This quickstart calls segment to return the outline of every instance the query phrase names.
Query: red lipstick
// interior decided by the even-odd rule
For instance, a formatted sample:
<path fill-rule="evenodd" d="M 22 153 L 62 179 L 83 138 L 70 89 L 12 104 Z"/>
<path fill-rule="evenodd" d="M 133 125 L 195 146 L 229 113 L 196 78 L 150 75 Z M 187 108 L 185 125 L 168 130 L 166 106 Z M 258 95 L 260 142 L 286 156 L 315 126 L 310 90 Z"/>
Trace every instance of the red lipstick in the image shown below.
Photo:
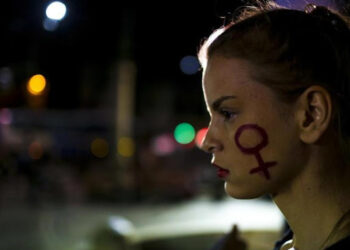
<path fill-rule="evenodd" d="M 215 166 L 217 170 L 217 174 L 219 178 L 226 178 L 229 174 L 229 170 L 224 169 L 215 164 L 213 164 L 214 168 Z"/>

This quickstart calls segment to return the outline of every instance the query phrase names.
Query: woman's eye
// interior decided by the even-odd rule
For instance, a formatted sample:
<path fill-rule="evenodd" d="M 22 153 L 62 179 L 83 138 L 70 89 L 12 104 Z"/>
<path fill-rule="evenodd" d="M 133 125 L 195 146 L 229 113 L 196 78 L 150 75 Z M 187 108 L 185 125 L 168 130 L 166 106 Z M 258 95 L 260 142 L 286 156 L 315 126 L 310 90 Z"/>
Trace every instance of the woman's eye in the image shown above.
<path fill-rule="evenodd" d="M 225 120 L 229 120 L 235 117 L 236 113 L 234 112 L 229 111 L 225 110 L 221 110 L 220 113 L 225 119 Z"/>

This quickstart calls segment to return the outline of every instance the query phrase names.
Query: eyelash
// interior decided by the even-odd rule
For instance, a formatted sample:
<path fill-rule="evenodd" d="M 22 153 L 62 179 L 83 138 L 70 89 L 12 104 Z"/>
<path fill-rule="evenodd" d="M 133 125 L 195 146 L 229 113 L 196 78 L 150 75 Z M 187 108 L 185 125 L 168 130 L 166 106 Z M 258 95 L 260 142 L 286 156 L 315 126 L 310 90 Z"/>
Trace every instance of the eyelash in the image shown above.
<path fill-rule="evenodd" d="M 228 121 L 232 119 L 236 116 L 237 113 L 225 110 L 220 110 L 219 113 L 224 117 L 225 121 Z"/>

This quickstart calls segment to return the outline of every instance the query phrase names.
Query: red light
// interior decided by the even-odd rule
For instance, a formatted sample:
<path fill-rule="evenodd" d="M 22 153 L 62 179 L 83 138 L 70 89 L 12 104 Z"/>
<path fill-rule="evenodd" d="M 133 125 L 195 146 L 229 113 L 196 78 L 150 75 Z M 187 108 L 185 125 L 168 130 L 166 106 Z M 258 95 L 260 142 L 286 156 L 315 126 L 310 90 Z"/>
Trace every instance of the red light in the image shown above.
<path fill-rule="evenodd" d="M 200 147 L 201 147 L 203 140 L 205 137 L 208 130 L 208 128 L 203 128 L 199 130 L 196 135 L 195 141 L 197 146 Z"/>

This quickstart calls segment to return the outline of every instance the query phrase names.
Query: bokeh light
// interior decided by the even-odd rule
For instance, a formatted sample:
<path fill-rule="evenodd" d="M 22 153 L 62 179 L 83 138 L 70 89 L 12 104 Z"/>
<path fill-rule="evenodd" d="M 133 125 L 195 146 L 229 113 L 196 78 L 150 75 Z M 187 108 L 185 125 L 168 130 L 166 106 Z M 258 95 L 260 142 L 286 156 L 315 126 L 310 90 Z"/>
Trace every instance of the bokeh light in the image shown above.
<path fill-rule="evenodd" d="M 186 56 L 182 58 L 180 62 L 180 67 L 181 71 L 185 74 L 190 75 L 196 74 L 199 70 L 200 69 L 200 65 L 198 60 L 197 57 L 193 56 Z"/>
<path fill-rule="evenodd" d="M 173 136 L 170 134 L 163 134 L 154 138 L 154 139 L 151 144 L 152 150 L 156 155 L 163 156 L 168 155 L 172 153 L 176 150 L 176 143 L 174 140 Z"/>
<path fill-rule="evenodd" d="M 193 126 L 191 124 L 187 123 L 179 123 L 181 124 L 177 125 L 174 131 L 174 137 L 177 142 L 181 144 L 188 144 L 192 142 L 195 137 L 195 130 Z"/>
<path fill-rule="evenodd" d="M 97 138 L 93 140 L 90 146 L 91 153 L 98 158 L 103 158 L 107 156 L 109 152 L 109 146 L 108 142 L 104 139 L 101 138 Z"/>
<path fill-rule="evenodd" d="M 129 157 L 133 156 L 135 149 L 135 144 L 133 139 L 129 137 L 121 137 L 118 141 L 117 148 L 118 154 L 124 157 Z"/>
<path fill-rule="evenodd" d="M 49 18 L 45 18 L 43 21 L 43 26 L 45 30 L 50 31 L 54 31 L 58 28 L 59 24 L 59 21 L 50 19 Z"/>
<path fill-rule="evenodd" d="M 46 9 L 46 15 L 49 19 L 56 20 L 61 20 L 65 17 L 67 9 L 66 8 L 65 4 L 59 1 L 55 1 L 55 2 L 50 3 Z"/>
<path fill-rule="evenodd" d="M 2 90 L 6 90 L 10 88 L 13 81 L 13 74 L 11 69 L 7 67 L 2 67 L 4 68 L 0 68 L 0 87 Z"/>
<path fill-rule="evenodd" d="M 0 124 L 5 125 L 10 125 L 12 121 L 12 113 L 9 109 L 5 108 L 4 108 L 0 110 Z"/>
<path fill-rule="evenodd" d="M 197 146 L 200 147 L 201 147 L 204 139 L 208 130 L 208 128 L 203 128 L 199 130 L 196 135 L 195 141 Z"/>
<path fill-rule="evenodd" d="M 27 84 L 27 90 L 33 95 L 39 95 L 43 93 L 45 89 L 46 85 L 46 80 L 44 76 L 40 74 L 35 74 L 37 75 L 32 76 L 29 80 Z"/>
<path fill-rule="evenodd" d="M 42 157 L 44 152 L 43 147 L 41 143 L 37 141 L 33 141 L 29 146 L 28 150 L 28 154 L 33 160 L 37 160 L 41 158 Z"/>

